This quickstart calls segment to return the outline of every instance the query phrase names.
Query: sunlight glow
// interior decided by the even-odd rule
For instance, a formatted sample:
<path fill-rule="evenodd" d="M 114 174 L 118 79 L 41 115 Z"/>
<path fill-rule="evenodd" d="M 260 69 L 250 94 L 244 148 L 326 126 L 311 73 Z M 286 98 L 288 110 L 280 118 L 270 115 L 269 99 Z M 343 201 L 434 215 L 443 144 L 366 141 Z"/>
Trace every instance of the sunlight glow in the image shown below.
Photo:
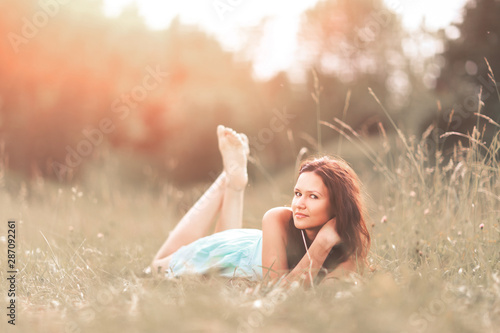
<path fill-rule="evenodd" d="M 426 28 L 434 31 L 447 26 L 451 23 L 456 21 L 460 21 L 461 17 L 461 11 L 467 1 L 468 0 L 421 0 L 417 1 L 411 0 L 383 0 L 389 8 L 402 15 L 402 21 L 404 26 L 411 31 L 419 28 L 422 22 L 424 22 Z"/>
<path fill-rule="evenodd" d="M 250 55 L 253 59 L 255 76 L 260 79 L 266 79 L 271 77 L 279 71 L 290 69 L 294 63 L 297 46 L 296 34 L 299 27 L 301 14 L 306 10 L 314 6 L 318 0 L 307 0 L 297 1 L 277 0 L 270 2 L 263 0 L 213 0 L 201 2 L 197 0 L 171 1 L 160 2 L 153 0 L 104 0 L 104 11 L 107 16 L 117 17 L 126 6 L 134 5 L 151 29 L 163 29 L 169 26 L 172 20 L 178 16 L 182 23 L 198 25 L 209 34 L 215 36 L 228 51 L 240 51 L 244 46 L 241 31 L 257 25 L 265 20 L 263 37 L 261 42 L 254 54 Z M 388 8 L 402 15 L 403 25 L 410 31 L 418 29 L 423 21 L 428 29 L 433 30 L 448 26 L 451 22 L 459 20 L 461 15 L 461 9 L 467 0 L 384 0 Z"/>

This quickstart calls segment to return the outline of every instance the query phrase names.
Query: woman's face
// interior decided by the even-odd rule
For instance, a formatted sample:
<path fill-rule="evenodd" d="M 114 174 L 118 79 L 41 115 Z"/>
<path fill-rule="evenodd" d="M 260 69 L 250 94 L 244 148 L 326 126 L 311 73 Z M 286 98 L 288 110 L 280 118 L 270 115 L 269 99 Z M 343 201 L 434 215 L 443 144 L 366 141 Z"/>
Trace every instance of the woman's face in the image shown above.
<path fill-rule="evenodd" d="M 299 229 L 304 229 L 309 239 L 313 240 L 322 226 L 333 217 L 333 212 L 330 203 L 328 190 L 324 184 L 322 178 L 313 172 L 303 172 L 298 178 L 294 191 L 294 196 L 292 203 L 293 218 L 295 227 Z"/>

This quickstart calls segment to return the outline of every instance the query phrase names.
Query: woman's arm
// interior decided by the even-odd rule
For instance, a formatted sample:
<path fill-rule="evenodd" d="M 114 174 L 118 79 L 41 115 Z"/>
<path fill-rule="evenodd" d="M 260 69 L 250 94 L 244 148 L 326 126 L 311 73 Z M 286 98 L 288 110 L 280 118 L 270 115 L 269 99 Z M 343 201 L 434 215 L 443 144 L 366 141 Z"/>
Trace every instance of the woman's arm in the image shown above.
<path fill-rule="evenodd" d="M 324 280 L 325 281 L 331 280 L 337 278 L 342 278 L 348 276 L 350 273 L 359 271 L 357 270 L 358 266 L 353 258 L 351 258 L 346 261 L 338 265 L 334 270 L 327 274 Z"/>
<path fill-rule="evenodd" d="M 286 249 L 287 241 L 288 223 L 292 215 L 291 209 L 284 207 L 278 207 L 270 210 L 264 215 L 262 223 L 263 240 L 262 241 L 262 269 L 264 277 L 269 276 L 273 280 L 280 277 L 288 272 L 288 265 Z"/>
<path fill-rule="evenodd" d="M 308 251 L 297 265 L 287 276 L 282 284 L 286 285 L 299 280 L 304 279 L 304 284 L 308 286 L 312 284 L 314 279 L 317 275 L 330 252 L 333 247 L 341 241 L 341 240 L 336 231 L 335 226 L 335 217 L 326 223 L 320 230 L 308 250 Z"/>
<path fill-rule="evenodd" d="M 263 276 L 268 276 L 273 280 L 285 275 L 289 270 L 286 251 L 288 226 L 289 221 L 292 216 L 291 210 L 285 207 L 278 207 L 270 210 L 264 215 L 262 225 L 263 236 L 262 253 L 262 258 Z M 286 285 L 303 278 L 306 285 L 312 284 L 312 280 L 316 277 L 332 248 L 341 241 L 335 229 L 335 218 L 327 222 L 320 230 L 311 245 L 308 251 L 294 269 L 285 278 L 282 284 Z M 333 277 L 346 272 L 355 271 L 356 265 L 352 260 L 348 260 L 340 265 L 326 277 Z"/>

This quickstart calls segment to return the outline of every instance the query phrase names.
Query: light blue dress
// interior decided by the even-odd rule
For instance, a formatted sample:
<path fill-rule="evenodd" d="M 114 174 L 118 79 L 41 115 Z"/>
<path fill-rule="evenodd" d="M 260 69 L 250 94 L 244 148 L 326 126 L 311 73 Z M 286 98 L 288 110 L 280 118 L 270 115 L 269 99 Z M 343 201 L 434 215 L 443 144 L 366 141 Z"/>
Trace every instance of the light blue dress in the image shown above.
<path fill-rule="evenodd" d="M 202 238 L 182 247 L 173 254 L 169 264 L 170 268 L 167 272 L 167 275 L 179 276 L 185 274 L 202 274 L 212 271 L 217 271 L 219 275 L 227 277 L 243 277 L 255 280 L 262 279 L 262 231 L 257 229 L 245 229 L 231 229 L 216 233 Z"/>

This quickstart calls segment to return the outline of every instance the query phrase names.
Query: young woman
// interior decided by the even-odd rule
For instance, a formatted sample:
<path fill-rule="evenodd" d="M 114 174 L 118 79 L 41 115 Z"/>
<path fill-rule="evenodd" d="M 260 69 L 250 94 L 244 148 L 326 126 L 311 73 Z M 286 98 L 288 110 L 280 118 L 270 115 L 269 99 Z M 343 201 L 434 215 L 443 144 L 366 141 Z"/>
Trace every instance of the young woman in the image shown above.
<path fill-rule="evenodd" d="M 242 215 L 244 190 L 248 182 L 247 169 L 247 160 L 249 149 L 247 137 L 219 124 L 217 131 L 220 151 L 223 159 L 224 171 L 174 228 L 152 262 L 153 272 L 162 272 L 176 276 L 188 273 L 203 273 L 216 270 L 221 275 L 231 277 L 235 276 L 257 279 L 261 278 L 280 279 L 289 282 L 301 280 L 308 284 L 317 278 L 335 276 L 354 271 L 363 271 L 370 242 L 370 238 L 364 219 L 358 177 L 345 161 L 325 157 L 304 161 L 300 168 L 291 207 L 279 207 L 269 210 L 263 217 L 262 230 L 242 228 Z M 214 234 L 206 236 L 218 214 Z"/>

